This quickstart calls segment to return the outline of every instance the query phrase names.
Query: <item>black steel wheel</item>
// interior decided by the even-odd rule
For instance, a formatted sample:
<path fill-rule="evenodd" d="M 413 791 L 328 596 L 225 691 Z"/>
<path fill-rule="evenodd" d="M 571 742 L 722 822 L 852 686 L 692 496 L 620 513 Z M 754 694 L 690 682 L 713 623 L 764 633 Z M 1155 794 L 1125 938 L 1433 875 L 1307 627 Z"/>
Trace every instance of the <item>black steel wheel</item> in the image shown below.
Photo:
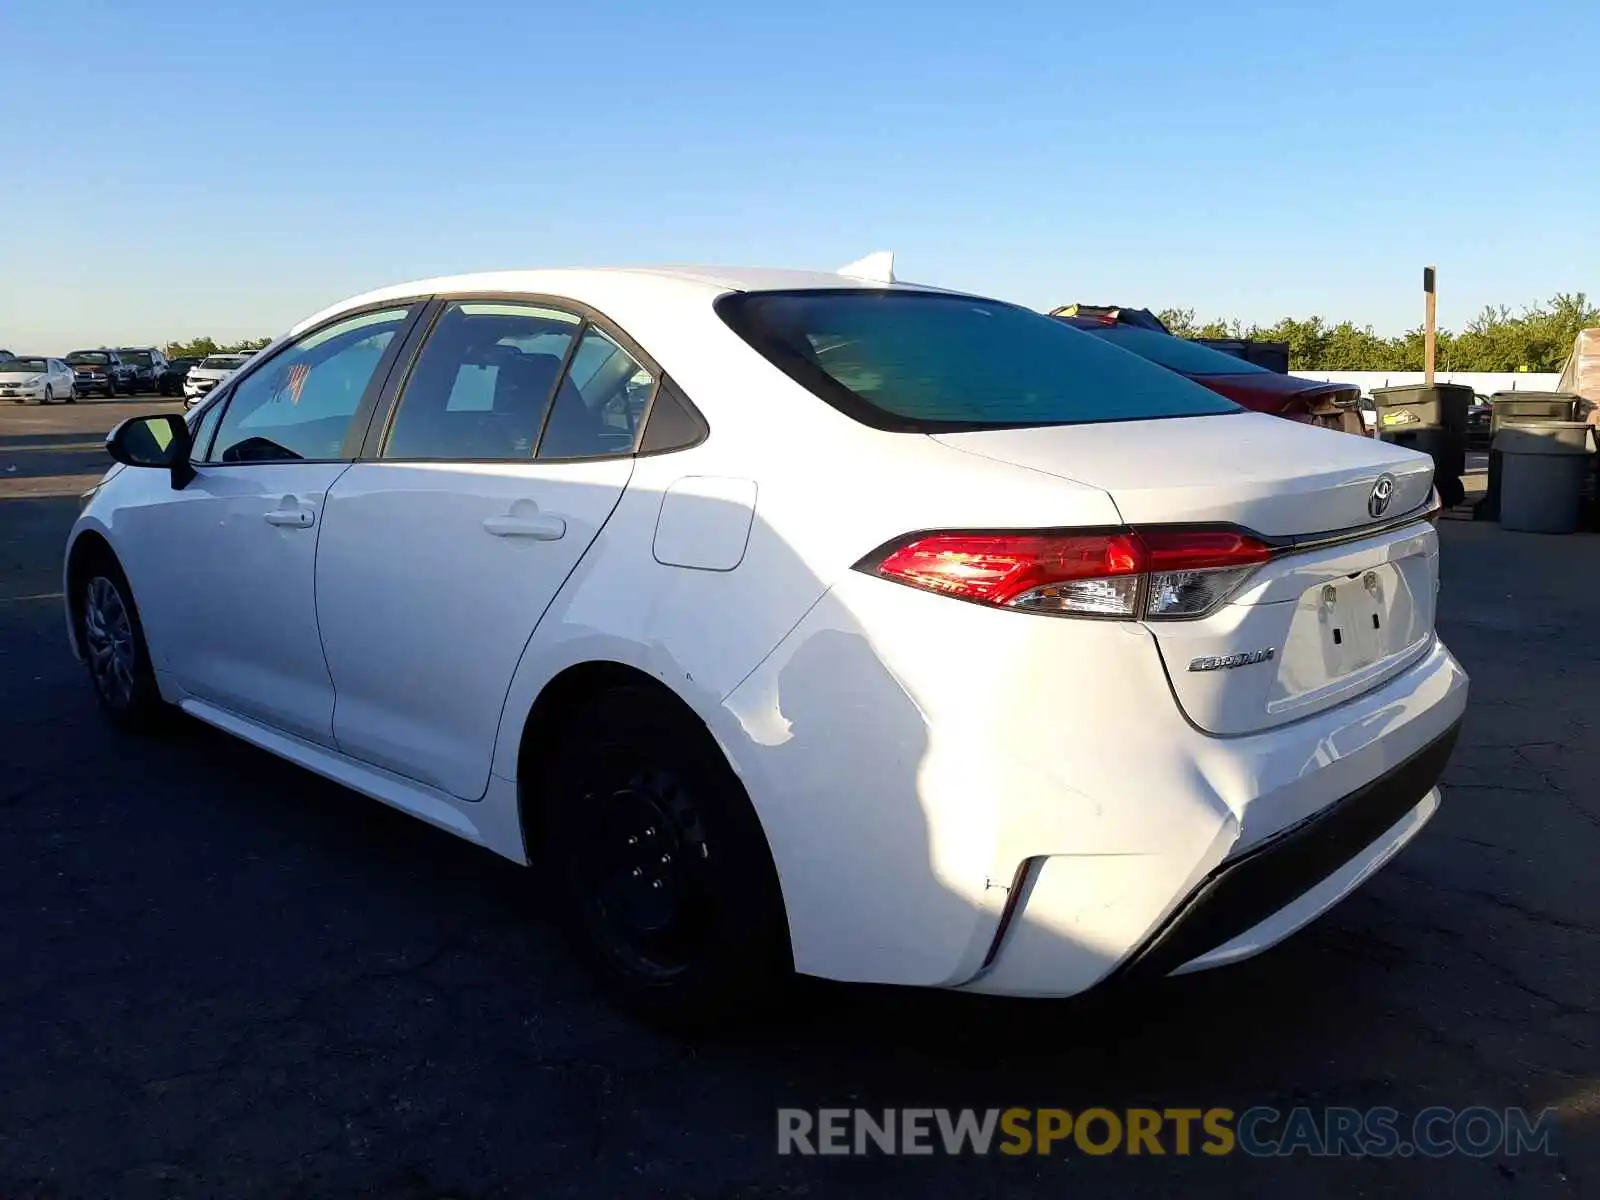
<path fill-rule="evenodd" d="M 682 1030 L 703 1030 L 751 1016 L 777 995 L 792 969 L 781 898 L 768 844 L 747 796 L 705 727 L 677 702 L 643 685 L 605 690 L 571 713 L 540 776 L 546 861 L 559 886 L 567 927 L 582 958 L 630 1008 L 655 1024 Z"/>

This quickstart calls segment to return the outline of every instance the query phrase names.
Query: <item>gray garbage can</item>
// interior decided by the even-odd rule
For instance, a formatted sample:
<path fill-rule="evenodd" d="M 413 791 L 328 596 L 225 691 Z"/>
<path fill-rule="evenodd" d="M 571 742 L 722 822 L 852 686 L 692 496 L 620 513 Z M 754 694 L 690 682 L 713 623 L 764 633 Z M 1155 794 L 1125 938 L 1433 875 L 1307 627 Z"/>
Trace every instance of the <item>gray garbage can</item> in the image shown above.
<path fill-rule="evenodd" d="M 1494 449 L 1502 455 L 1499 518 L 1503 528 L 1516 531 L 1557 534 L 1571 533 L 1579 527 L 1582 490 L 1590 459 L 1589 425 L 1577 422 L 1519 422 L 1504 426 L 1495 436 Z"/>
<path fill-rule="evenodd" d="M 1580 397 L 1572 393 L 1537 391 L 1498 391 L 1490 396 L 1491 411 L 1490 432 L 1491 438 L 1508 424 L 1534 422 L 1568 422 L 1581 419 L 1584 414 L 1579 411 L 1582 404 Z"/>

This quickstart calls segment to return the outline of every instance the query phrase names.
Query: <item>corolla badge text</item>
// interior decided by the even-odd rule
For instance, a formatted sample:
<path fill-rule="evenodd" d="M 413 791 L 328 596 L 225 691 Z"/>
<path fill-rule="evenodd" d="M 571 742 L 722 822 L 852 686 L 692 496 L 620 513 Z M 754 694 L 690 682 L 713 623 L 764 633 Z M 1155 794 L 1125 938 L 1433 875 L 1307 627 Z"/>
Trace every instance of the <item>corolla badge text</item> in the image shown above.
<path fill-rule="evenodd" d="M 1193 659 L 1188 666 L 1188 671 L 1195 672 L 1229 669 L 1271 661 L 1275 658 L 1275 648 L 1267 648 L 1260 650 L 1223 656 L 1208 656 Z"/>

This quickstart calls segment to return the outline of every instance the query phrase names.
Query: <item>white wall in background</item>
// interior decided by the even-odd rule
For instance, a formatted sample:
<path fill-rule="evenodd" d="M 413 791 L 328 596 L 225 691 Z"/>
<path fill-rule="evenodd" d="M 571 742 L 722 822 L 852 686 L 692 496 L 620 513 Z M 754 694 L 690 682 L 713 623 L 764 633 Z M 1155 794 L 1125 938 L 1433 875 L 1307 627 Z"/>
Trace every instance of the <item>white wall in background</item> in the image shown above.
<path fill-rule="evenodd" d="M 1475 392 L 1488 396 L 1498 391 L 1555 391 L 1561 375 L 1557 372 L 1540 373 L 1452 372 L 1435 371 L 1435 381 L 1439 383 L 1457 383 L 1472 387 Z M 1294 376 L 1317 381 L 1347 383 L 1359 386 L 1365 395 L 1375 388 L 1423 383 L 1426 375 L 1421 371 L 1375 371 L 1323 372 L 1291 370 Z"/>

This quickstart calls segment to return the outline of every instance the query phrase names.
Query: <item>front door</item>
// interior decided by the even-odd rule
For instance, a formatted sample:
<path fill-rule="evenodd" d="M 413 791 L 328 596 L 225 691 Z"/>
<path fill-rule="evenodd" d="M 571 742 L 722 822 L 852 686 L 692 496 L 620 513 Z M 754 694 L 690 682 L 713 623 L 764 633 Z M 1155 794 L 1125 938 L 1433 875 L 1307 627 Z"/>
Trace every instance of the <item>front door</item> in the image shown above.
<path fill-rule="evenodd" d="M 164 518 L 170 569 L 164 573 L 165 609 L 174 628 L 162 631 L 167 669 L 186 692 L 298 737 L 332 746 L 333 689 L 322 648 L 316 611 L 315 568 L 327 494 L 344 472 L 413 308 L 399 306 L 350 317 L 319 328 L 249 369 L 230 390 L 213 438 L 196 448 L 197 476 L 173 499 Z"/>
<path fill-rule="evenodd" d="M 543 615 L 611 515 L 632 475 L 633 424 L 652 379 L 618 344 L 568 313 L 527 303 L 453 302 L 444 308 L 405 385 L 375 458 L 354 464 L 329 490 L 318 561 L 317 600 L 327 658 L 338 698 L 332 725 L 340 751 L 468 800 L 485 792 L 503 705 L 523 649 Z"/>

